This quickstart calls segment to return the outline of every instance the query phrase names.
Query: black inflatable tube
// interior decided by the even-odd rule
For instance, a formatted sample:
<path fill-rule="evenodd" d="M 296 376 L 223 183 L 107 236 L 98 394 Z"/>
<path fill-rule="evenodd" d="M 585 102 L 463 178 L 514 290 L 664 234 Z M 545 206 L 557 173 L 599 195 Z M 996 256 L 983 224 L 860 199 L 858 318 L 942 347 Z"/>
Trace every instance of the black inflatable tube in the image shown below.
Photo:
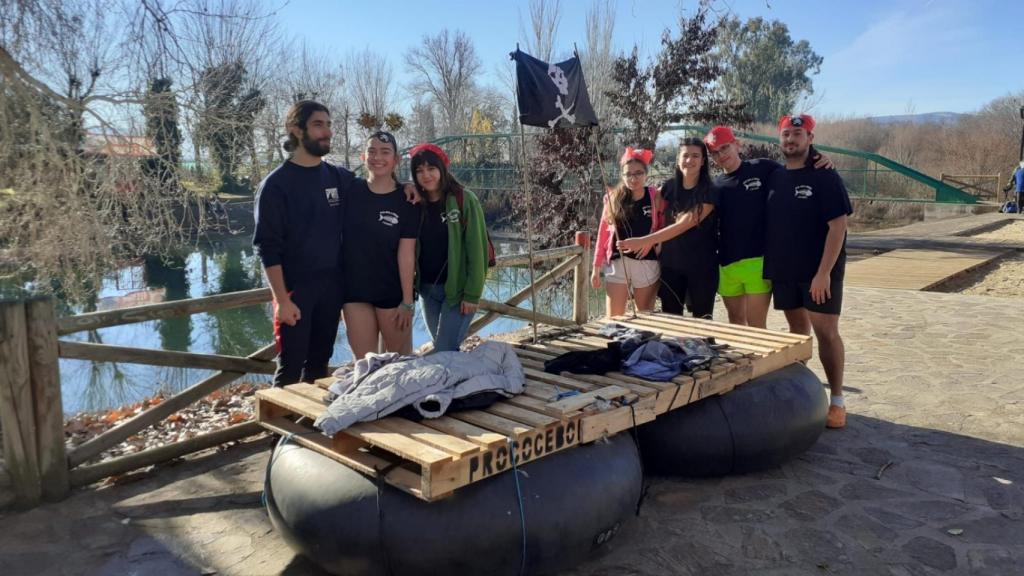
<path fill-rule="evenodd" d="M 741 385 L 725 395 L 711 397 L 691 405 L 660 416 L 654 421 L 639 427 L 639 445 L 647 472 L 653 474 L 692 477 L 703 477 L 752 472 L 775 467 L 805 451 L 816 442 L 825 427 L 828 402 L 823 386 L 815 374 L 801 364 L 794 364 Z"/>
<path fill-rule="evenodd" d="M 523 534 L 514 471 L 463 487 L 447 498 L 431 504 L 368 478 L 324 456 L 292 443 L 282 443 L 275 449 L 268 466 L 267 505 L 273 525 L 293 548 L 333 574 L 357 575 L 414 574 L 520 575 L 523 559 Z M 632 439 L 625 433 L 609 440 L 575 448 L 528 463 L 520 468 L 518 492 L 522 497 L 525 526 L 526 574 L 550 573 L 576 565 L 610 540 L 625 521 L 633 517 L 642 486 L 640 459 Z"/>

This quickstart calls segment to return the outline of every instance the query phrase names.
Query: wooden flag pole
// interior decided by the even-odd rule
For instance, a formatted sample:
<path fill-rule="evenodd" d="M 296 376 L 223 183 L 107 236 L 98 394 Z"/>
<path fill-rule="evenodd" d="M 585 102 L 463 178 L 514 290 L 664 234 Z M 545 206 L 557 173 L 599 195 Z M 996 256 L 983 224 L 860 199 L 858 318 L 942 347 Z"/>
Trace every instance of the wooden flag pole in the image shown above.
<path fill-rule="evenodd" d="M 526 148 L 525 132 L 523 124 L 520 122 L 521 145 L 523 160 L 523 176 L 524 188 L 526 192 L 527 214 L 527 237 L 528 251 L 531 298 L 531 309 L 533 318 L 532 327 L 534 344 L 538 342 L 537 327 L 537 308 L 538 304 L 536 296 L 536 291 L 534 273 L 534 255 L 532 235 L 532 194 L 528 176 L 528 158 Z"/>
<path fill-rule="evenodd" d="M 636 302 L 634 289 L 629 275 L 628 268 L 625 262 L 626 254 L 621 254 L 620 259 L 626 280 L 628 300 L 632 305 L 632 317 L 637 318 L 638 306 Z M 598 168 L 606 194 L 610 189 L 607 182 L 606 176 L 603 170 L 603 163 L 600 152 L 599 145 L 599 135 L 597 130 L 594 130 L 594 137 L 595 153 L 597 158 Z M 645 181 L 645 195 L 646 193 L 646 183 Z M 599 222 L 599 226 L 604 224 Z"/>

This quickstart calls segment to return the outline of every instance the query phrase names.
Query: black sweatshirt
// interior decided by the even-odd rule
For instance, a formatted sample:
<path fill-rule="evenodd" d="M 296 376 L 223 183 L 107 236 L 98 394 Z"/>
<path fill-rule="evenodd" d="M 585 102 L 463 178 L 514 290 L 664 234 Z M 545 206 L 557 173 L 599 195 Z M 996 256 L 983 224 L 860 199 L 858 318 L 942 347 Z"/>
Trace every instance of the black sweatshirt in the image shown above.
<path fill-rule="evenodd" d="M 315 167 L 303 167 L 287 160 L 267 176 L 261 183 L 257 192 L 253 244 L 265 268 L 277 265 L 282 266 L 286 286 L 290 291 L 297 284 L 325 270 L 340 270 L 344 196 L 354 178 L 351 172 L 324 162 Z"/>

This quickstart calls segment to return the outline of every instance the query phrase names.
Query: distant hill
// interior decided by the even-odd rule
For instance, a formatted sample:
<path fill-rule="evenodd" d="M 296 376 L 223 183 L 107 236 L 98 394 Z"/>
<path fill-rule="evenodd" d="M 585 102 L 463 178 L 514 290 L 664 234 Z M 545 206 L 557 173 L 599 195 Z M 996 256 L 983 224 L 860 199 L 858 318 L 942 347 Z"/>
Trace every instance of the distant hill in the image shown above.
<path fill-rule="evenodd" d="M 882 124 L 910 123 L 917 124 L 955 124 L 964 114 L 949 112 L 933 112 L 929 113 L 899 115 L 895 115 L 871 117 L 870 120 Z"/>

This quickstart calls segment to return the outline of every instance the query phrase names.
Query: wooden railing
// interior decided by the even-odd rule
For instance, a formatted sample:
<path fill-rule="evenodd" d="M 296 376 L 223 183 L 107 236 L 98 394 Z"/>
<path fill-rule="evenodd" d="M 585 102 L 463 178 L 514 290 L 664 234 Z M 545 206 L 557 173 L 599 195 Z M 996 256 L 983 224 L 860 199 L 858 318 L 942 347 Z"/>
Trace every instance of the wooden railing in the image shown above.
<path fill-rule="evenodd" d="M 996 174 L 980 175 L 974 174 L 970 175 L 946 174 L 941 172 L 940 177 L 941 182 L 950 184 L 982 200 L 998 200 L 1003 182 L 1001 173 Z"/>
<path fill-rule="evenodd" d="M 32 507 L 42 500 L 53 501 L 65 498 L 72 487 L 87 485 L 107 477 L 155 464 L 259 433 L 263 430 L 252 420 L 192 438 L 95 463 L 89 461 L 176 412 L 248 374 L 270 374 L 274 372 L 275 346 L 267 345 L 246 357 L 159 350 L 59 340 L 60 336 L 88 330 L 263 304 L 271 300 L 270 290 L 264 288 L 185 300 L 56 318 L 52 298 L 44 297 L 15 301 L 0 301 L 0 427 L 3 433 L 4 455 L 17 507 Z M 58 358 L 217 370 L 214 374 L 68 451 L 66 451 Z M 557 327 L 588 322 L 588 292 L 590 257 L 590 237 L 585 233 L 577 233 L 574 245 L 539 251 L 532 256 L 535 264 L 565 259 L 534 281 L 538 291 L 573 271 L 573 319 L 566 319 L 517 307 L 531 296 L 529 286 L 503 302 L 479 301 L 484 314 L 471 323 L 471 334 L 503 315 Z M 530 262 L 526 255 L 498 256 L 498 267 L 526 266 Z"/>

